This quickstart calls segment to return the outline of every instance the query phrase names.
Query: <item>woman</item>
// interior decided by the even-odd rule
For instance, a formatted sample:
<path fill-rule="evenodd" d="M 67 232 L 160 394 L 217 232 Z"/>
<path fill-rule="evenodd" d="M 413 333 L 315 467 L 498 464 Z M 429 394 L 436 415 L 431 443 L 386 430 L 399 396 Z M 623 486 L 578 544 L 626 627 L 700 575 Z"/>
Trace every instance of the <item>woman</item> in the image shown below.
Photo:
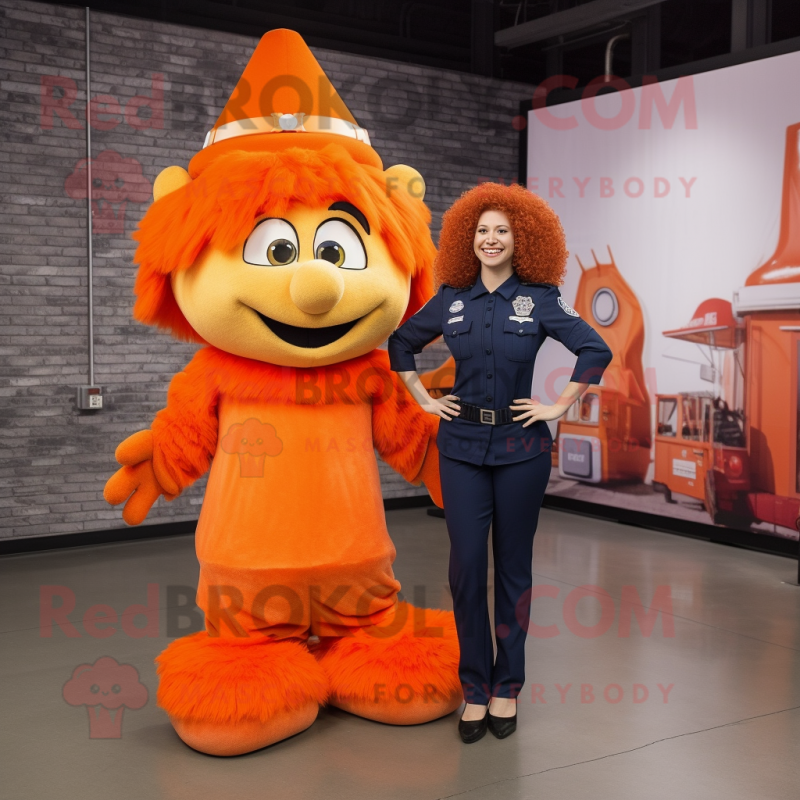
<path fill-rule="evenodd" d="M 459 669 L 466 705 L 458 728 L 464 743 L 478 741 L 488 729 L 500 739 L 516 729 L 516 700 L 524 681 L 524 653 L 532 580 L 532 546 L 541 504 L 550 472 L 551 436 L 546 421 L 559 419 L 591 384 L 597 384 L 612 355 L 602 338 L 564 302 L 557 287 L 563 280 L 567 255 L 563 230 L 557 216 L 544 200 L 520 187 L 485 183 L 467 192 L 445 213 L 434 270 L 439 289 L 433 298 L 389 338 L 390 362 L 423 409 L 442 418 L 437 438 L 445 516 L 451 544 L 449 576 L 461 653 Z M 557 401 L 551 406 L 530 398 L 535 356 L 547 336 L 557 339 L 578 356 L 572 378 Z M 439 399 L 429 397 L 416 372 L 414 354 L 442 334 L 456 362 L 454 393 Z M 494 659 L 487 598 L 488 538 L 491 523 L 495 576 L 495 631 L 497 654 Z"/>

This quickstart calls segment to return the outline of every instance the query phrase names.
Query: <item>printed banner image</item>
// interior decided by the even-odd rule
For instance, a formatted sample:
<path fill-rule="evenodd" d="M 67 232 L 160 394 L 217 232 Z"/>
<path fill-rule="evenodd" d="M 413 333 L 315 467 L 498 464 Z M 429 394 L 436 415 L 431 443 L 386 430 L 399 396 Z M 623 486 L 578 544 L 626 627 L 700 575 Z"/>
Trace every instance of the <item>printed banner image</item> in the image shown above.
<path fill-rule="evenodd" d="M 562 296 L 610 345 L 615 356 L 599 386 L 592 386 L 552 429 L 557 442 L 549 493 L 590 502 L 797 540 L 800 495 L 800 100 L 794 88 L 800 76 L 800 52 L 727 68 L 614 92 L 530 111 L 528 117 L 528 188 L 548 200 L 563 221 L 570 255 Z M 568 380 L 575 357 L 550 340 L 538 354 L 532 393 L 546 403 L 553 403 Z"/>

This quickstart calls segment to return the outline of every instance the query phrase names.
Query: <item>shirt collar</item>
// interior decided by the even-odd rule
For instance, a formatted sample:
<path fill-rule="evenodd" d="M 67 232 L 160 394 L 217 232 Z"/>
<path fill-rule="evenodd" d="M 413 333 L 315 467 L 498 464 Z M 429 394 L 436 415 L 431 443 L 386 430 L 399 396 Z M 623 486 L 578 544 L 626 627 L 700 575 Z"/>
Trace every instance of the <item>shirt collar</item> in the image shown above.
<path fill-rule="evenodd" d="M 513 272 L 512 275 L 495 290 L 495 294 L 499 294 L 506 300 L 510 300 L 513 294 L 519 289 L 520 281 L 516 272 Z M 479 274 L 477 279 L 470 292 L 470 301 L 488 292 L 484 285 Z"/>

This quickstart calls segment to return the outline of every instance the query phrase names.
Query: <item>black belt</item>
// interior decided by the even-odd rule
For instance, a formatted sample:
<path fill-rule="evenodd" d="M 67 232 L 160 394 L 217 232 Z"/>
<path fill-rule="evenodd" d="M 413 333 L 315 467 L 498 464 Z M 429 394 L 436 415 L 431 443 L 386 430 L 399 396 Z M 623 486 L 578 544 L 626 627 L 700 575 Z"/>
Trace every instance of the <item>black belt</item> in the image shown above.
<path fill-rule="evenodd" d="M 462 419 L 473 422 L 494 425 L 511 423 L 513 421 L 512 416 L 515 412 L 510 408 L 506 407 L 498 409 L 489 409 L 480 407 L 476 405 L 464 402 L 458 401 L 461 411 L 459 415 Z"/>

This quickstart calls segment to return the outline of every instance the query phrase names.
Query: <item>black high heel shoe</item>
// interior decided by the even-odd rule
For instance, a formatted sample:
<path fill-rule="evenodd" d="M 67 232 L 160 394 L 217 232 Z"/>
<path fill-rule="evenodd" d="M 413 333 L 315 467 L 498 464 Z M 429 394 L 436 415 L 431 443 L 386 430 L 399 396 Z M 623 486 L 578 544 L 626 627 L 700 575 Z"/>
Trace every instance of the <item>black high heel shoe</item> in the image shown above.
<path fill-rule="evenodd" d="M 495 737 L 499 739 L 505 738 L 513 733 L 516 729 L 516 709 L 513 717 L 503 717 L 495 716 L 487 712 L 488 728 Z"/>
<path fill-rule="evenodd" d="M 459 720 L 458 729 L 462 742 L 467 743 L 474 743 L 483 737 L 486 732 L 490 715 L 487 708 L 486 713 L 481 720 L 466 721 L 462 719 Z"/>

